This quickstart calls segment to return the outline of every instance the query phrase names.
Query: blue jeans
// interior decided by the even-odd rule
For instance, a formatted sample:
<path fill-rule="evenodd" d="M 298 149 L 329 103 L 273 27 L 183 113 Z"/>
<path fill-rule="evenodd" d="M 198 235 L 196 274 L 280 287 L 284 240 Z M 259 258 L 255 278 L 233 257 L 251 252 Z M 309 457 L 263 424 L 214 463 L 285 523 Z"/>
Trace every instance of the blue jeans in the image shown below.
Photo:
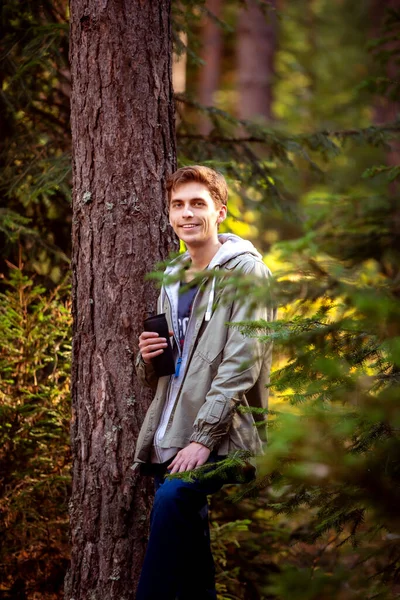
<path fill-rule="evenodd" d="M 179 479 L 165 479 L 156 477 L 156 491 L 150 525 L 150 536 L 135 600 L 216 600 L 214 563 L 210 546 L 207 495 L 217 492 L 222 486 L 224 482 L 217 477 L 204 481 L 185 482 Z"/>

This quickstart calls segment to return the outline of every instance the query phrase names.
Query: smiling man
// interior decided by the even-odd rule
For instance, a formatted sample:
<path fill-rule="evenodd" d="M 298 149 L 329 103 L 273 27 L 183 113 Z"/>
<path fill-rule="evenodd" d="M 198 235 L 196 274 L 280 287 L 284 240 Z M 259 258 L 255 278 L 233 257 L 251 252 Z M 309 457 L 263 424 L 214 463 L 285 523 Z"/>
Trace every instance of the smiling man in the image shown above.
<path fill-rule="evenodd" d="M 167 340 L 154 332 L 143 332 L 139 339 L 140 353 L 137 360 L 137 372 L 142 382 L 157 391 L 143 423 L 136 448 L 135 460 L 143 465 L 143 471 L 155 474 L 156 488 L 148 547 L 136 596 L 137 600 L 199 600 L 216 599 L 213 558 L 211 553 L 208 524 L 207 496 L 219 490 L 225 481 L 221 477 L 185 482 L 180 479 L 164 479 L 165 474 L 189 471 L 208 462 L 215 462 L 240 449 L 256 454 L 261 451 L 261 441 L 251 412 L 237 410 L 250 406 L 266 408 L 271 357 L 271 346 L 245 336 L 226 322 L 261 319 L 272 320 L 275 315 L 270 307 L 260 306 L 250 313 L 245 303 L 231 299 L 227 290 L 216 286 L 216 278 L 206 277 L 199 283 L 198 273 L 207 270 L 223 269 L 228 272 L 250 274 L 265 278 L 270 274 L 260 255 L 251 243 L 231 234 L 218 234 L 219 225 L 226 218 L 228 191 L 225 178 L 219 173 L 202 165 L 180 168 L 169 179 L 167 183 L 170 223 L 177 235 L 185 244 L 187 251 L 172 262 L 166 271 L 166 276 L 184 273 L 183 282 L 169 283 L 162 288 L 158 303 L 158 313 L 166 313 L 173 343 L 176 369 L 174 375 L 157 378 L 151 361 L 167 348 Z"/>

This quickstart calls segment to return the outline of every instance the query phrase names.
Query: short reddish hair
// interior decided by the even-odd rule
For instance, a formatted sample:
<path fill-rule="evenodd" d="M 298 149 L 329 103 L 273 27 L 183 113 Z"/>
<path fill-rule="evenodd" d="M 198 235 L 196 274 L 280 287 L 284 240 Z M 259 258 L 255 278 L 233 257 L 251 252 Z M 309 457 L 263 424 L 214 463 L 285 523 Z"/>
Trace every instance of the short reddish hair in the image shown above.
<path fill-rule="evenodd" d="M 168 177 L 166 185 L 168 196 L 168 202 L 170 202 L 172 192 L 183 184 L 191 182 L 196 182 L 206 186 L 216 206 L 227 205 L 228 193 L 228 189 L 226 181 L 222 174 L 208 167 L 196 165 L 180 168 Z"/>

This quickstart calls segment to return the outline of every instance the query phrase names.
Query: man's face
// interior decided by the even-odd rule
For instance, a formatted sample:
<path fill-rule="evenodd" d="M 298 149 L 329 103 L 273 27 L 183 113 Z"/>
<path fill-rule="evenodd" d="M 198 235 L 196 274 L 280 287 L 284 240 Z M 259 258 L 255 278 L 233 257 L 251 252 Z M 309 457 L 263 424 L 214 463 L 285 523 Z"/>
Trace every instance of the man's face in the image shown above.
<path fill-rule="evenodd" d="M 217 208 L 206 186 L 196 182 L 188 182 L 180 186 L 173 191 L 172 190 L 169 211 L 169 217 L 170 223 L 178 237 L 185 243 L 188 248 L 216 244 L 218 240 L 218 224 L 224 220 L 226 216 L 226 206 L 222 206 Z"/>

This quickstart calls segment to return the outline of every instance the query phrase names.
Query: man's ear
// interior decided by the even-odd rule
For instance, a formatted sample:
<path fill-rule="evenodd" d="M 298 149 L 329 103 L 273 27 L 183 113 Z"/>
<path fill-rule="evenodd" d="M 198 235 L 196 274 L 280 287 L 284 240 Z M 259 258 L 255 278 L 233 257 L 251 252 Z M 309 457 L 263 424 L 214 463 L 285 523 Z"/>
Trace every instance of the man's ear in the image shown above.
<path fill-rule="evenodd" d="M 225 219 L 227 215 L 227 209 L 225 205 L 224 205 L 220 207 L 219 211 L 219 215 L 217 219 L 217 223 L 219 224 L 223 222 Z"/>

